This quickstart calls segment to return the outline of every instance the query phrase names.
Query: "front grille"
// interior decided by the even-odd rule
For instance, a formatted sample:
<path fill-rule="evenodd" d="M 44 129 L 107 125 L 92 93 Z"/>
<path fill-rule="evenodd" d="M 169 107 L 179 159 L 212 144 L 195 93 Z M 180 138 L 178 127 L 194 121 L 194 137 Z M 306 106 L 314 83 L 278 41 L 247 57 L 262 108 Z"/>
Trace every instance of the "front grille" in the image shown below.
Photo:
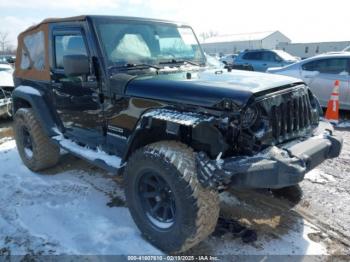
<path fill-rule="evenodd" d="M 280 143 L 305 134 L 306 132 L 310 131 L 313 123 L 312 107 L 310 101 L 309 95 L 306 89 L 302 87 L 286 93 L 278 95 L 274 95 L 261 101 L 260 103 L 263 107 L 265 113 L 263 117 L 268 120 L 269 124 L 270 136 L 272 144 Z"/>
<path fill-rule="evenodd" d="M 272 106 L 271 111 L 270 117 L 273 137 L 278 140 L 283 140 L 287 139 L 295 134 L 310 128 L 311 120 L 311 107 L 308 95 L 304 93 L 304 95 L 294 98 L 289 99 L 291 100 L 281 102 L 278 106 L 276 105 Z"/>

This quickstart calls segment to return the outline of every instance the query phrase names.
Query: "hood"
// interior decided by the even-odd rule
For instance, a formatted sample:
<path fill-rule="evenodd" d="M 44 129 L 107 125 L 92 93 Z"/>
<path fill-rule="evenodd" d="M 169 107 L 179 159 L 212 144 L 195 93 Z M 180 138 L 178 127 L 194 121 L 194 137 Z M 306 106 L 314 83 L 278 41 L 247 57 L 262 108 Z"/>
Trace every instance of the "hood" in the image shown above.
<path fill-rule="evenodd" d="M 252 96 L 260 92 L 266 91 L 271 89 L 296 83 L 300 83 L 300 80 L 289 77 L 277 75 L 239 70 L 233 70 L 229 72 L 222 70 L 202 70 L 204 71 L 190 73 L 192 78 L 187 80 L 188 72 L 180 72 L 162 73 L 158 75 L 150 76 L 136 77 L 127 84 L 126 89 L 126 95 L 171 102 L 183 103 L 191 105 L 197 105 L 207 107 L 211 107 L 217 104 L 225 98 L 231 99 L 235 103 L 240 106 L 246 104 Z"/>
<path fill-rule="evenodd" d="M 0 88 L 1 86 L 6 87 L 12 87 L 14 86 L 13 77 L 11 73 L 6 71 L 0 71 Z"/>

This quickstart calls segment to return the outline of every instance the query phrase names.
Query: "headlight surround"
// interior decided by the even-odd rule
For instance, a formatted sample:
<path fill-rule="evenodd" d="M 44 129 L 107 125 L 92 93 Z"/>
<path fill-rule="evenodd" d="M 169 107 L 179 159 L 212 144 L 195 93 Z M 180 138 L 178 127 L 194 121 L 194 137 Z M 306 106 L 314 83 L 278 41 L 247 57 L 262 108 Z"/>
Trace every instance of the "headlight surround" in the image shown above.
<path fill-rule="evenodd" d="M 241 117 L 241 124 L 243 128 L 248 128 L 254 125 L 256 122 L 258 118 L 259 112 L 256 106 L 249 106 L 242 112 Z"/>

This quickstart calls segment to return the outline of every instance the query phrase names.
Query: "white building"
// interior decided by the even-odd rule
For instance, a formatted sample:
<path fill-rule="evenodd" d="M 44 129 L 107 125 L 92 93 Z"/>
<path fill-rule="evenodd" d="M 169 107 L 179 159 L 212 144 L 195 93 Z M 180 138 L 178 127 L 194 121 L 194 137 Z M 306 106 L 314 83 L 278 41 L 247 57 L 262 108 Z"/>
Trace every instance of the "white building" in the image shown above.
<path fill-rule="evenodd" d="M 285 51 L 293 55 L 304 59 L 305 58 L 311 57 L 322 53 L 336 51 L 341 51 L 347 47 L 350 46 L 350 41 L 342 41 L 340 42 L 326 42 L 304 43 L 279 43 L 278 47 L 277 48 Z"/>
<path fill-rule="evenodd" d="M 225 35 L 217 36 L 205 39 L 202 43 L 202 46 L 205 52 L 209 54 L 227 54 L 236 53 L 243 50 L 248 49 L 256 49 L 260 48 L 271 49 L 276 49 L 282 43 L 286 44 L 291 43 L 291 40 L 279 31 L 268 31 L 264 32 L 246 33 L 241 34 L 237 34 Z"/>

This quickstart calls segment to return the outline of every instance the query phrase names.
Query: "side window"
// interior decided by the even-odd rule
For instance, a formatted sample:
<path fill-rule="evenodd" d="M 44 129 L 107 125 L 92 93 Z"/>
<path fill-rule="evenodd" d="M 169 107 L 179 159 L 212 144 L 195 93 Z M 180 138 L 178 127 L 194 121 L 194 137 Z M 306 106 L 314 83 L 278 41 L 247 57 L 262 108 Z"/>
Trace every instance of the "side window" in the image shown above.
<path fill-rule="evenodd" d="M 319 61 L 313 61 L 306 63 L 302 65 L 302 69 L 306 71 L 317 71 L 317 62 Z"/>
<path fill-rule="evenodd" d="M 314 61 L 307 63 L 302 66 L 302 69 L 308 71 L 317 71 L 321 73 L 330 74 L 348 74 L 348 59 L 344 58 L 331 58 L 329 59 L 323 59 Z"/>
<path fill-rule="evenodd" d="M 44 35 L 43 31 L 38 31 L 38 32 L 25 36 L 23 40 L 24 47 L 22 49 L 22 54 L 21 59 L 20 68 L 24 70 L 34 69 L 39 71 L 43 71 L 45 66 L 45 54 L 44 39 Z"/>
<path fill-rule="evenodd" d="M 272 52 L 263 52 L 262 55 L 262 60 L 265 61 L 273 62 L 277 61 L 276 58 L 276 54 Z"/>
<path fill-rule="evenodd" d="M 63 56 L 68 55 L 87 55 L 87 49 L 82 35 L 80 34 L 73 34 L 67 35 L 69 34 L 65 35 L 58 35 L 54 36 L 55 52 L 55 67 L 59 69 L 63 69 Z"/>
<path fill-rule="evenodd" d="M 260 52 L 249 52 L 245 54 L 244 53 L 243 59 L 250 60 L 262 60 L 262 53 Z"/>

